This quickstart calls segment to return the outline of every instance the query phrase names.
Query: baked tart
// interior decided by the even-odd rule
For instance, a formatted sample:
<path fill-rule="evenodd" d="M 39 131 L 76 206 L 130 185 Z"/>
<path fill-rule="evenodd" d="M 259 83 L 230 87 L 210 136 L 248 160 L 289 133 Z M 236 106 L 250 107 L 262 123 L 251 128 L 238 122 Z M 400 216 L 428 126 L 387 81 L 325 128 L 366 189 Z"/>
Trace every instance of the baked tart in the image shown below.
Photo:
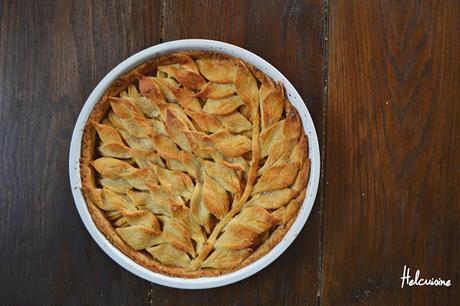
<path fill-rule="evenodd" d="M 93 109 L 84 130 L 80 165 L 84 194 L 89 211 L 95 224 L 111 243 L 136 262 L 153 271 L 168 275 L 189 278 L 218 275 L 242 268 L 269 252 L 284 236 L 294 221 L 303 202 L 310 171 L 310 161 L 308 157 L 308 143 L 299 115 L 287 98 L 282 84 L 276 82 L 253 66 L 237 58 L 215 52 L 194 51 L 168 54 L 153 59 L 128 72 L 111 85 Z"/>

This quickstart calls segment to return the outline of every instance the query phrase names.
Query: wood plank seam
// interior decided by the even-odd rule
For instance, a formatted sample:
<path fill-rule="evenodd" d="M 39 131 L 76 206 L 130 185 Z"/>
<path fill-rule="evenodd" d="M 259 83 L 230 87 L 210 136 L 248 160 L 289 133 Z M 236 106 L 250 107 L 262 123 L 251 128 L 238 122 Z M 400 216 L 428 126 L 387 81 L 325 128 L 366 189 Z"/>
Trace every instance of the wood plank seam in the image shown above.
<path fill-rule="evenodd" d="M 165 14 L 166 0 L 161 0 L 160 9 L 160 16 L 159 29 L 160 35 L 159 40 L 160 38 L 160 43 L 163 43 L 164 41 L 165 34 L 164 31 L 164 18 Z M 148 293 L 147 292 L 148 302 L 149 300 L 148 305 L 153 305 L 153 297 L 154 283 L 151 282 L 150 285 L 150 289 Z"/>
<path fill-rule="evenodd" d="M 322 99 L 323 109 L 323 117 L 321 135 L 321 147 L 320 186 L 319 216 L 320 222 L 319 236 L 318 265 L 317 306 L 321 305 L 322 282 L 323 270 L 323 250 L 324 228 L 325 192 L 327 183 L 325 180 L 326 158 L 326 148 L 327 120 L 328 84 L 328 63 L 329 45 L 328 41 L 329 29 L 329 0 L 324 0 L 323 5 L 324 9 L 323 38 L 324 49 L 323 54 L 324 65 L 323 72 L 323 95 Z"/>
<path fill-rule="evenodd" d="M 165 14 L 166 0 L 161 0 L 160 17 L 160 23 L 159 28 L 160 26 L 160 43 L 163 43 L 164 41 L 165 34 L 164 31 L 164 18 Z"/>

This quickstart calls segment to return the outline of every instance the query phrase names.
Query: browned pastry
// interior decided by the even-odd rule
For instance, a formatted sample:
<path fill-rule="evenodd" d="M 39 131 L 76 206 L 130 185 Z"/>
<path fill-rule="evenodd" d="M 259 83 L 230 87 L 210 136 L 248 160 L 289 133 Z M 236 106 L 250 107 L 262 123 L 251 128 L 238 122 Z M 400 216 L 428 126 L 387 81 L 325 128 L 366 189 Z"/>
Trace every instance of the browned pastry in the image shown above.
<path fill-rule="evenodd" d="M 256 68 L 236 58 L 216 53 L 196 51 L 170 54 L 153 59 L 124 75 L 111 86 L 96 105 L 84 130 L 81 160 L 81 171 L 84 193 L 90 213 L 96 225 L 115 246 L 138 263 L 153 271 L 175 276 L 196 277 L 222 274 L 239 269 L 266 254 L 281 240 L 293 222 L 303 201 L 310 170 L 308 155 L 308 144 L 298 113 L 286 98 L 282 84 L 275 82 Z"/>

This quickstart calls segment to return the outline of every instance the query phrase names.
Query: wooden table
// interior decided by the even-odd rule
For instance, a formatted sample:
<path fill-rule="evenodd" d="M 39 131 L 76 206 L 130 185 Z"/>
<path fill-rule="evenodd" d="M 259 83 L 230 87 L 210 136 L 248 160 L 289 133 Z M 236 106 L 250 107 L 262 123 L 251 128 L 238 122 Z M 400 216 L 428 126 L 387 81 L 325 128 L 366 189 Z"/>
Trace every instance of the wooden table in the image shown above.
<path fill-rule="evenodd" d="M 0 305 L 356 305 L 459 305 L 460 295 L 460 35 L 460 1 L 341 1 L 337 0 L 287 1 L 85 1 L 26 1 L 2 0 L 0 7 Z M 86 98 L 105 74 L 129 55 L 158 43 L 182 38 L 211 38 L 239 45 L 263 57 L 282 71 L 298 90 L 306 102 L 318 131 L 323 161 L 320 191 L 306 226 L 291 247 L 273 264 L 249 279 L 218 289 L 196 291 L 176 290 L 149 283 L 129 273 L 109 259 L 94 242 L 84 227 L 74 206 L 68 180 L 68 149 L 73 126 Z M 400 287 L 403 265 L 421 270 L 422 276 L 451 279 L 452 287 Z"/>

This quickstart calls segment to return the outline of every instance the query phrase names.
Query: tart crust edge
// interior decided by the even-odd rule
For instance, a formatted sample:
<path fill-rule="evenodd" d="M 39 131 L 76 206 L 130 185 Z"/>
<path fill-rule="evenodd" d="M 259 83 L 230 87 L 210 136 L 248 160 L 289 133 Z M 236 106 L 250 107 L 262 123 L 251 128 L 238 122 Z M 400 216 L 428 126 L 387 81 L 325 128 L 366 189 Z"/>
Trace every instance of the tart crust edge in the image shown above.
<path fill-rule="evenodd" d="M 134 82 L 139 74 L 144 74 L 154 70 L 157 66 L 171 63 L 175 53 L 170 53 L 152 59 L 131 70 L 120 77 L 112 84 L 108 88 L 96 104 L 91 112 L 85 125 L 83 133 L 80 160 L 80 172 L 82 184 L 82 191 L 89 211 L 92 219 L 99 231 L 118 249 L 124 254 L 142 266 L 154 272 L 176 277 L 193 278 L 208 276 L 216 276 L 232 272 L 240 269 L 252 263 L 270 252 L 284 237 L 296 219 L 301 206 L 301 204 L 290 220 L 283 225 L 281 225 L 251 254 L 238 265 L 231 269 L 201 268 L 193 271 L 183 268 L 168 266 L 161 263 L 156 260 L 144 251 L 136 251 L 126 244 L 116 232 L 114 228 L 101 211 L 90 199 L 85 189 L 95 187 L 95 174 L 94 169 L 90 166 L 90 162 L 93 158 L 97 138 L 95 129 L 90 123 L 91 121 L 100 122 L 105 117 L 109 107 L 109 96 L 117 95 L 129 85 Z M 181 53 L 188 55 L 194 58 L 209 58 L 234 59 L 234 57 L 220 53 L 205 51 L 181 51 Z M 253 66 L 249 64 L 252 73 L 257 77 L 265 74 Z M 306 181 L 308 185 L 310 170 Z M 303 196 L 301 203 L 303 203 L 304 198 Z"/>

